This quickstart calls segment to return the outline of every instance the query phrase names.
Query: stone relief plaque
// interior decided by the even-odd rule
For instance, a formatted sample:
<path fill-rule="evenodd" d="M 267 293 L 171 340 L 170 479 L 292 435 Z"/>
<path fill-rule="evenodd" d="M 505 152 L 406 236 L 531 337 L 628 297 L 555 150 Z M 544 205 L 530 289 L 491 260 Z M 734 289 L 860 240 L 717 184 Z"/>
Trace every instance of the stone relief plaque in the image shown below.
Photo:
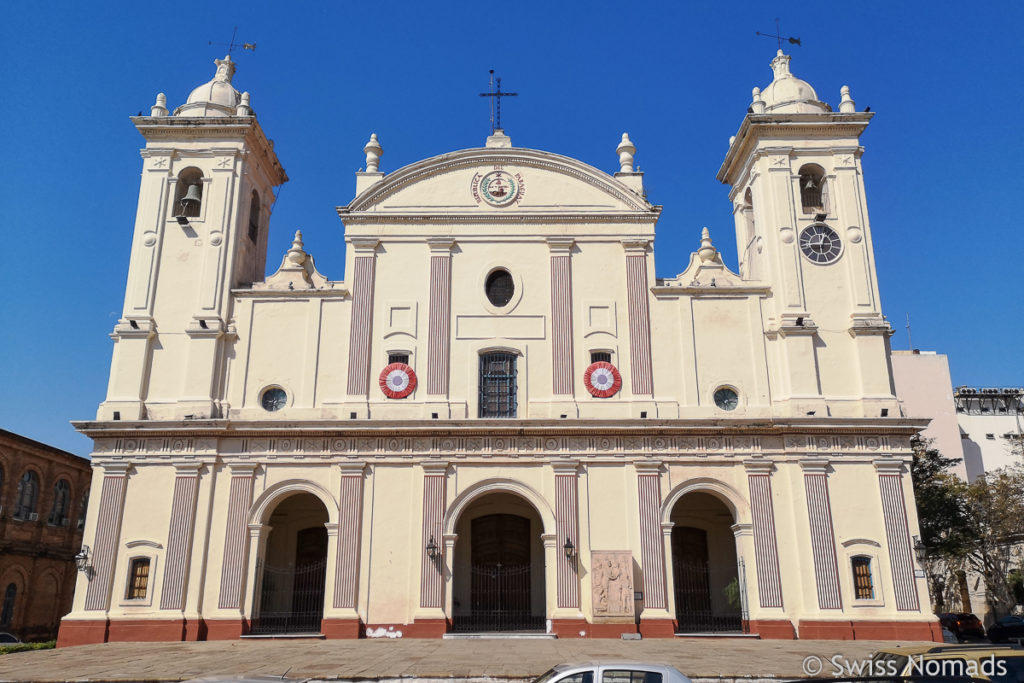
<path fill-rule="evenodd" d="M 593 551 L 591 555 L 592 561 L 591 579 L 593 612 L 595 617 L 633 618 L 635 609 L 634 605 L 632 555 L 630 551 Z"/>

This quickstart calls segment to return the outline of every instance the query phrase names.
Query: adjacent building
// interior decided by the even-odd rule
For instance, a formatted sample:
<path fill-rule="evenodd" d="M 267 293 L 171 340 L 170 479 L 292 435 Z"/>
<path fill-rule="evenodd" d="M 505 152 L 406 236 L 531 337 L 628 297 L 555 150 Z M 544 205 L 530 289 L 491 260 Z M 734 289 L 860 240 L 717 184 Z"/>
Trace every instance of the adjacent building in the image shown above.
<path fill-rule="evenodd" d="M 668 278 L 655 278 L 653 248 L 661 206 L 650 203 L 628 134 L 609 143 L 609 172 L 553 152 L 519 147 L 499 128 L 480 146 L 445 153 L 384 174 L 381 141 L 371 135 L 354 197 L 338 209 L 346 239 L 345 279 L 320 273 L 299 232 L 274 275 L 264 277 L 272 192 L 288 178 L 254 112 L 250 95 L 235 90 L 230 58 L 172 114 L 161 93 L 148 116 L 132 117 L 146 144 L 123 314 L 116 326 L 109 388 L 95 420 L 75 423 L 92 440 L 96 476 L 85 538 L 91 550 L 59 642 L 224 639 L 256 634 L 322 634 L 327 637 L 439 637 L 449 632 L 537 632 L 559 637 L 671 637 L 674 633 L 749 632 L 768 638 L 931 638 L 939 634 L 911 545 L 918 528 L 908 467 L 911 438 L 926 422 L 901 416 L 889 361 L 890 327 L 881 313 L 859 139 L 874 114 L 858 110 L 846 86 L 835 111 L 791 71 L 782 51 L 771 62 L 773 80 L 754 94 L 717 175 L 728 191 L 740 252 L 737 274 L 726 268 L 708 230 L 693 232 L 694 252 Z"/>

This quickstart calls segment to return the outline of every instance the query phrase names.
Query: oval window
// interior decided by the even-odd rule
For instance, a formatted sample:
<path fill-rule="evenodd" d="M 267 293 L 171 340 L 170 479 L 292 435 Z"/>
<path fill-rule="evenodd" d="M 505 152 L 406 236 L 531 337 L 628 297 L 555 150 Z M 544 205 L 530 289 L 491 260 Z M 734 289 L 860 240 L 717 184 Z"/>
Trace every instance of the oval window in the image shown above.
<path fill-rule="evenodd" d="M 503 307 L 509 303 L 513 296 L 515 288 L 513 279 L 510 273 L 506 270 L 502 269 L 498 269 L 489 274 L 485 283 L 485 292 L 487 297 L 491 304 L 497 307 Z"/>

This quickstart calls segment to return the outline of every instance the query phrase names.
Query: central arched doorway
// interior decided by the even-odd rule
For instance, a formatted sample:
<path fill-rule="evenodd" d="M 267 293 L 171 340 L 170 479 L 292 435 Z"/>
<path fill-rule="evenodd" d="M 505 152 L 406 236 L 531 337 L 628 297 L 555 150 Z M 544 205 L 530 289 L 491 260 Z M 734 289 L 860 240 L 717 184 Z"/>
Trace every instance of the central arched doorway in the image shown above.
<path fill-rule="evenodd" d="M 463 509 L 456 525 L 457 538 L 453 575 L 453 632 L 511 632 L 544 631 L 546 622 L 545 604 L 543 527 L 540 515 L 526 500 L 512 493 L 498 492 L 482 496 Z"/>
<path fill-rule="evenodd" d="M 733 515 L 723 502 L 713 495 L 702 492 L 692 492 L 681 497 L 673 507 L 670 519 L 673 524 L 671 536 L 674 593 L 677 625 L 677 633 L 693 633 L 741 632 L 743 628 L 743 587 L 737 563 Z"/>
<path fill-rule="evenodd" d="M 251 632 L 257 634 L 320 633 L 324 607 L 328 541 L 326 525 L 329 519 L 326 508 L 319 498 L 309 493 L 298 493 L 285 499 L 276 506 L 266 523 L 271 527 L 263 556 L 256 614 Z"/>

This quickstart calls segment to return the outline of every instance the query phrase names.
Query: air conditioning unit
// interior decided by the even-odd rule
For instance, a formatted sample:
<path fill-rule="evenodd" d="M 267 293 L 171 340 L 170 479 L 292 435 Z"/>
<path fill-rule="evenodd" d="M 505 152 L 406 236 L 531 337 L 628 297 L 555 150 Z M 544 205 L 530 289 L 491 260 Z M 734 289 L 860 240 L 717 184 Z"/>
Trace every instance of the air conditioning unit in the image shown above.
<path fill-rule="evenodd" d="M 33 522 L 38 521 L 39 515 L 38 517 L 38 513 L 29 513 L 28 520 Z"/>
<path fill-rule="evenodd" d="M 964 395 L 973 395 L 977 393 L 976 389 L 964 386 L 957 389 L 957 393 Z"/>
<path fill-rule="evenodd" d="M 983 388 L 982 391 L 983 394 L 996 394 L 1000 393 L 1000 390 L 996 388 Z"/>

